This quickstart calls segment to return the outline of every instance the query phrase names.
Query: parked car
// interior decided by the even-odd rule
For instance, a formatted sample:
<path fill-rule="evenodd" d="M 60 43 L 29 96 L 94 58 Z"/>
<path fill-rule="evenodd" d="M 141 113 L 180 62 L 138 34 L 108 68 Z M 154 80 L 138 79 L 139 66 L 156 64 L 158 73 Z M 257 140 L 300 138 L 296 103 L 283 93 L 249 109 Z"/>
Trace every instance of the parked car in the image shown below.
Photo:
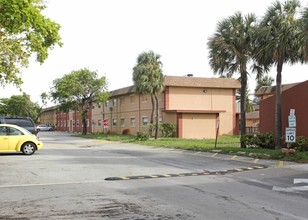
<path fill-rule="evenodd" d="M 38 137 L 30 132 L 28 130 L 16 125 L 8 124 L 0 124 L 0 152 L 21 152 L 26 155 L 32 155 L 35 151 L 40 150 L 42 149 L 43 145 L 42 141 L 40 141 L 39 137 Z"/>
<path fill-rule="evenodd" d="M 26 129 L 31 132 L 31 133 L 36 135 L 37 134 L 37 130 L 36 126 L 34 122 L 30 117 L 6 116 L 0 116 L 0 124 L 12 124 L 17 125 Z"/>
<path fill-rule="evenodd" d="M 35 128 L 37 128 L 37 132 L 42 131 L 51 131 L 54 129 L 50 126 L 45 124 L 40 124 L 42 125 L 39 125 Z"/>

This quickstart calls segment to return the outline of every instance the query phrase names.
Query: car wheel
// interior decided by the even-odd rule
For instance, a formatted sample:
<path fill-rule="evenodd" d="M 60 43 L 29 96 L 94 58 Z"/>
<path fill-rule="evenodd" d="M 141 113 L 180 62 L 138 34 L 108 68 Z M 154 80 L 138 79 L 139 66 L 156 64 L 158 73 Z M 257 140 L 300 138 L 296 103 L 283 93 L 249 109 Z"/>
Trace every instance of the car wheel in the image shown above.
<path fill-rule="evenodd" d="M 22 154 L 28 155 L 32 155 L 36 150 L 36 145 L 30 142 L 27 142 L 23 144 L 21 148 L 21 151 L 24 153 Z"/>

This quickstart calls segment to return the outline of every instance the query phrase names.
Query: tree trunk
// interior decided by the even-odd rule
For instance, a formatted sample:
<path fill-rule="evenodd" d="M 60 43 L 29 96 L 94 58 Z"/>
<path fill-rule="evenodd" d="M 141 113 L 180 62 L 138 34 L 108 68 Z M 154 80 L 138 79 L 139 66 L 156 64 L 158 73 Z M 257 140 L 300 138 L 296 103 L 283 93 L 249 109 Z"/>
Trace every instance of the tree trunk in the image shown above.
<path fill-rule="evenodd" d="M 152 125 L 154 124 L 154 110 L 155 106 L 154 99 L 154 95 L 152 94 L 150 94 L 151 98 L 151 102 L 152 106 L 150 120 L 149 135 L 151 135 L 151 137 L 153 136 L 152 133 L 153 133 L 153 129 Z"/>
<path fill-rule="evenodd" d="M 82 134 L 85 135 L 87 134 L 87 130 L 86 115 L 87 111 L 83 110 L 82 111 L 82 123 L 83 125 Z"/>
<path fill-rule="evenodd" d="M 241 114 L 240 125 L 241 137 L 243 137 L 246 133 L 246 101 L 247 83 L 247 72 L 245 71 L 244 70 L 241 74 L 241 87 L 240 94 L 241 92 L 240 103 Z M 241 143 L 241 148 L 246 148 L 245 143 L 243 138 L 241 138 L 240 145 Z"/>
<path fill-rule="evenodd" d="M 282 74 L 282 70 L 283 62 L 281 61 L 279 61 L 277 65 L 276 85 L 276 99 L 275 118 L 275 137 L 276 149 L 280 149 L 281 147 L 282 128 L 282 122 L 281 103 L 281 90 Z"/>
<path fill-rule="evenodd" d="M 156 115 L 155 130 L 155 141 L 157 139 L 158 135 L 158 128 L 159 124 L 158 126 L 159 120 L 158 116 L 159 111 L 158 106 L 158 98 L 156 94 L 155 95 L 156 109 Z"/>

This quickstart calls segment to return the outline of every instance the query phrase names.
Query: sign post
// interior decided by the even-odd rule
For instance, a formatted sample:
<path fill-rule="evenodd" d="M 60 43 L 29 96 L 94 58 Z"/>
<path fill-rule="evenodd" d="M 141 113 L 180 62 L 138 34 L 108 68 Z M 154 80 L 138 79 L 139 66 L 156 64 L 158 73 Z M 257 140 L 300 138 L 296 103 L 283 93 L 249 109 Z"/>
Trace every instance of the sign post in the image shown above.
<path fill-rule="evenodd" d="M 288 149 L 290 144 L 291 143 L 295 143 L 296 141 L 296 122 L 295 109 L 290 109 L 290 115 L 288 117 L 288 126 L 285 131 L 286 142 L 288 145 Z"/>

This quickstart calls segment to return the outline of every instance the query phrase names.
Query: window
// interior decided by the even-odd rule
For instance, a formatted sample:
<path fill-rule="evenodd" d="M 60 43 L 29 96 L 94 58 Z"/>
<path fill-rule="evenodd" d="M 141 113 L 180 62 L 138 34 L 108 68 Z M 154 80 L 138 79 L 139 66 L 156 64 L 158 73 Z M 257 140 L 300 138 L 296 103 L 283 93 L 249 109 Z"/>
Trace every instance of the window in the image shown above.
<path fill-rule="evenodd" d="M 142 117 L 142 125 L 144 126 L 148 125 L 148 117 Z"/>
<path fill-rule="evenodd" d="M 113 99 L 113 105 L 114 107 L 117 106 L 117 99 Z"/>
<path fill-rule="evenodd" d="M 79 125 L 79 120 L 76 120 L 76 123 L 78 127 Z"/>
<path fill-rule="evenodd" d="M 125 127 L 125 118 L 121 118 L 121 127 Z"/>
<path fill-rule="evenodd" d="M 101 126 L 102 124 L 102 120 L 100 118 L 98 121 L 98 126 Z"/>
<path fill-rule="evenodd" d="M 107 100 L 105 104 L 105 107 L 109 107 L 109 100 Z"/>
<path fill-rule="evenodd" d="M 135 118 L 130 118 L 130 123 L 131 127 L 135 127 Z"/>
<path fill-rule="evenodd" d="M 117 121 L 118 120 L 114 119 L 112 121 L 112 126 L 116 126 Z"/>
<path fill-rule="evenodd" d="M 101 108 L 102 107 L 102 103 L 100 101 L 98 104 L 98 108 Z"/>
<path fill-rule="evenodd" d="M 9 135 L 15 135 L 13 136 L 19 135 L 23 135 L 22 132 L 14 128 L 9 128 L 8 136 Z"/>

